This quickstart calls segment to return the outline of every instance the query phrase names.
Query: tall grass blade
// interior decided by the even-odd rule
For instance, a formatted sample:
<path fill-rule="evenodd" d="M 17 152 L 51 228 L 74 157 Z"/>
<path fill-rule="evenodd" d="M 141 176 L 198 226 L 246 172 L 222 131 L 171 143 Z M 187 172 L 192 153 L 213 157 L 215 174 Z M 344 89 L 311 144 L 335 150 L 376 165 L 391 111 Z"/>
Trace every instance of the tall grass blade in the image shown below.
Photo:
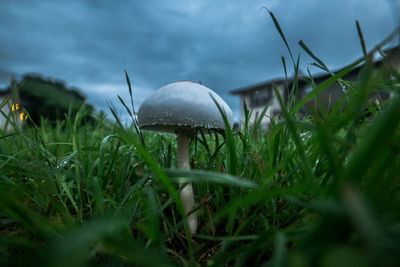
<path fill-rule="evenodd" d="M 282 39 L 285 44 L 286 48 L 287 48 L 293 63 L 294 66 L 295 64 L 295 63 L 293 55 L 287 40 L 281 27 L 278 21 L 272 11 L 271 11 L 264 7 L 268 12 L 272 19 L 276 29 L 277 29 L 278 32 Z"/>
<path fill-rule="evenodd" d="M 321 83 L 309 93 L 304 97 L 290 110 L 290 114 L 292 115 L 296 113 L 306 104 L 320 94 L 320 93 L 329 88 L 336 82 L 341 78 L 350 73 L 361 61 L 362 60 L 357 60 L 357 61 L 347 66 L 338 72 L 333 76 L 327 79 Z"/>
<path fill-rule="evenodd" d="M 364 137 L 360 141 L 360 143 L 350 158 L 346 168 L 347 176 L 349 180 L 359 183 L 363 180 L 364 175 L 369 171 L 369 166 L 368 162 L 373 162 L 377 156 L 381 155 L 384 150 L 390 149 L 391 143 L 396 141 L 392 139 L 396 136 L 396 131 L 398 131 L 400 120 L 400 97 L 396 96 L 386 108 L 378 115 L 373 124 L 366 129 Z"/>
<path fill-rule="evenodd" d="M 331 73 L 331 72 L 325 64 L 307 47 L 303 40 L 301 40 L 300 39 L 299 44 L 308 55 L 315 60 L 318 64 L 317 66 L 322 69 L 329 73 Z"/>
<path fill-rule="evenodd" d="M 256 188 L 259 186 L 255 182 L 241 178 L 226 174 L 222 174 L 214 172 L 198 170 L 189 170 L 171 169 L 167 169 L 163 171 L 165 171 L 167 175 L 171 178 L 176 179 L 176 182 L 185 182 L 200 183 L 207 182 L 231 186 L 236 186 L 244 188 Z"/>
<path fill-rule="evenodd" d="M 358 20 L 356 20 L 356 24 L 357 32 L 359 37 L 362 50 L 365 60 L 367 60 L 367 56 L 368 56 L 367 50 L 364 37 L 362 31 L 360 24 Z"/>
<path fill-rule="evenodd" d="M 141 143 L 137 141 L 135 136 L 134 136 L 129 132 L 123 128 L 118 128 L 118 134 L 125 142 L 134 146 L 145 162 L 149 168 L 163 185 L 167 190 L 170 195 L 175 202 L 178 210 L 181 216 L 183 217 L 185 233 L 188 238 L 187 239 L 188 248 L 190 257 L 193 257 L 193 253 L 192 246 L 190 238 L 191 238 L 191 234 L 188 226 L 187 217 L 181 200 L 178 191 L 174 187 L 168 177 L 159 165 L 154 159 L 151 155 Z"/>
<path fill-rule="evenodd" d="M 9 96 L 5 97 L 1 102 L 0 105 L 0 109 L 1 111 L 6 104 L 7 106 L 7 104 L 9 101 L 10 97 Z"/>
<path fill-rule="evenodd" d="M 315 177 L 312 171 L 310 164 L 306 155 L 305 148 L 297 131 L 295 124 L 294 124 L 290 114 L 289 113 L 286 109 L 286 107 L 281 96 L 276 88 L 274 88 L 275 95 L 277 96 L 281 109 L 283 116 L 285 119 L 288 128 L 296 145 L 296 148 L 299 153 L 303 166 L 305 173 L 305 180 L 309 186 L 310 184 L 311 186 L 310 182 L 315 182 Z"/>
<path fill-rule="evenodd" d="M 119 100 L 122 104 L 131 118 L 132 118 L 133 121 L 134 119 L 133 115 L 129 108 L 125 103 L 123 99 L 118 95 L 117 96 Z"/>
<path fill-rule="evenodd" d="M 225 136 L 229 159 L 228 164 L 229 162 L 229 170 L 230 174 L 235 175 L 237 175 L 237 166 L 238 164 L 236 151 L 236 147 L 234 135 L 229 121 L 226 115 L 225 111 L 218 103 L 212 94 L 210 94 L 210 96 L 214 102 L 217 107 L 224 122 L 225 128 Z"/>

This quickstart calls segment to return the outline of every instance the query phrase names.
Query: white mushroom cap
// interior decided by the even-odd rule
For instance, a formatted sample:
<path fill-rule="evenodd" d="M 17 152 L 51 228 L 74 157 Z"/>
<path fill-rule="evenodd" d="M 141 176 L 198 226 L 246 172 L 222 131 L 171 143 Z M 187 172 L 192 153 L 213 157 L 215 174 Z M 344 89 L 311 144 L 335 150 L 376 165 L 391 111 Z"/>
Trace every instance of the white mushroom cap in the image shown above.
<path fill-rule="evenodd" d="M 224 129 L 225 127 L 222 117 L 215 103 L 210 95 L 212 95 L 221 108 L 225 111 L 228 121 L 232 126 L 233 116 L 232 111 L 226 103 L 212 90 L 202 85 L 188 81 L 179 81 L 167 85 L 157 90 L 143 102 L 138 111 L 138 122 L 141 129 L 146 130 L 168 132 L 172 133 L 181 129 L 192 129 L 196 128 L 211 129 Z"/>

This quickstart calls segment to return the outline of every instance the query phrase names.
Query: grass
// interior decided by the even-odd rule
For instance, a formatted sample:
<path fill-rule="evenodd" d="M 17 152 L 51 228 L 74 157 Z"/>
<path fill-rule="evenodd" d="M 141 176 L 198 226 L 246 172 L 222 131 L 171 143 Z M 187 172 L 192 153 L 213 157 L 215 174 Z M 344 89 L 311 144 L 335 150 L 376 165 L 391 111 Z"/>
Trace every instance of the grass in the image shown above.
<path fill-rule="evenodd" d="M 303 116 L 299 112 L 306 101 L 282 103 L 282 117 L 273 119 L 269 132 L 261 131 L 259 122 L 251 126 L 248 120 L 250 111 L 245 108 L 246 119 L 240 132 L 229 129 L 224 133 L 198 131 L 192 138 L 190 151 L 192 171 L 174 170 L 176 144 L 173 136 L 141 132 L 133 123 L 129 128 L 101 117 L 88 124 L 81 124 L 84 111 L 55 124 L 42 120 L 41 125 L 16 129 L 14 134 L 2 133 L 0 139 L 0 265 L 9 266 L 286 266 L 398 266 L 400 259 L 400 74 L 385 68 L 373 69 L 366 55 L 363 69 L 357 82 L 348 82 L 341 78 L 357 64 L 350 65 L 315 87 L 306 99 L 311 100 L 335 81 L 345 84 L 347 93 L 332 109 Z M 178 180 L 182 178 L 194 183 L 200 221 L 198 234 L 192 236 L 188 233 L 178 194 Z M 367 96 L 379 89 L 388 92 L 393 96 L 387 101 L 370 102 Z M 133 107 L 123 103 L 129 114 L 134 114 Z M 127 76 L 130 94 L 134 93 Z"/>

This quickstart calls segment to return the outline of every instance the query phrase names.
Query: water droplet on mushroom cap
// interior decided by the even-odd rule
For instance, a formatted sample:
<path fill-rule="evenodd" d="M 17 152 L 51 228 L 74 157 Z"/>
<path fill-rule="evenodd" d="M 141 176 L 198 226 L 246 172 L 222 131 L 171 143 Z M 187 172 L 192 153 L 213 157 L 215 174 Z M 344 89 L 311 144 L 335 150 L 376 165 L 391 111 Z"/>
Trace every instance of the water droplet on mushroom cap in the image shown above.
<path fill-rule="evenodd" d="M 213 91 L 205 86 L 195 83 L 187 81 L 178 81 L 160 88 L 147 98 L 143 102 L 138 111 L 138 120 L 140 128 L 144 130 L 160 131 L 173 133 L 178 129 L 191 129 L 195 128 L 216 129 L 225 129 L 223 119 L 216 105 L 210 95 L 211 94 L 219 105 L 225 112 L 228 120 L 232 126 L 233 115 L 231 110 L 224 100 Z"/>

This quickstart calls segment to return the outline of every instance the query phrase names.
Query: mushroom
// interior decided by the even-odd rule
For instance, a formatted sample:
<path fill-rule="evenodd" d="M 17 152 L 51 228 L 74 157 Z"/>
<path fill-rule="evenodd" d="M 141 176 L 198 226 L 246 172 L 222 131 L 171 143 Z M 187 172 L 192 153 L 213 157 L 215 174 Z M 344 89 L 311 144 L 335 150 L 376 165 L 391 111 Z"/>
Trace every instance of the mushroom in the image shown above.
<path fill-rule="evenodd" d="M 178 81 L 160 88 L 144 100 L 138 111 L 138 121 L 139 127 L 144 130 L 177 134 L 177 167 L 183 169 L 190 169 L 189 156 L 189 136 L 197 129 L 225 129 L 225 124 L 216 104 L 224 111 L 230 124 L 232 124 L 232 112 L 228 105 L 212 90 L 200 84 L 188 81 Z M 194 198 L 192 184 L 188 182 L 179 193 L 184 207 L 185 212 L 188 216 L 188 221 L 189 229 L 192 234 L 196 232 L 198 224 L 196 212 L 192 212 L 195 203 Z"/>

